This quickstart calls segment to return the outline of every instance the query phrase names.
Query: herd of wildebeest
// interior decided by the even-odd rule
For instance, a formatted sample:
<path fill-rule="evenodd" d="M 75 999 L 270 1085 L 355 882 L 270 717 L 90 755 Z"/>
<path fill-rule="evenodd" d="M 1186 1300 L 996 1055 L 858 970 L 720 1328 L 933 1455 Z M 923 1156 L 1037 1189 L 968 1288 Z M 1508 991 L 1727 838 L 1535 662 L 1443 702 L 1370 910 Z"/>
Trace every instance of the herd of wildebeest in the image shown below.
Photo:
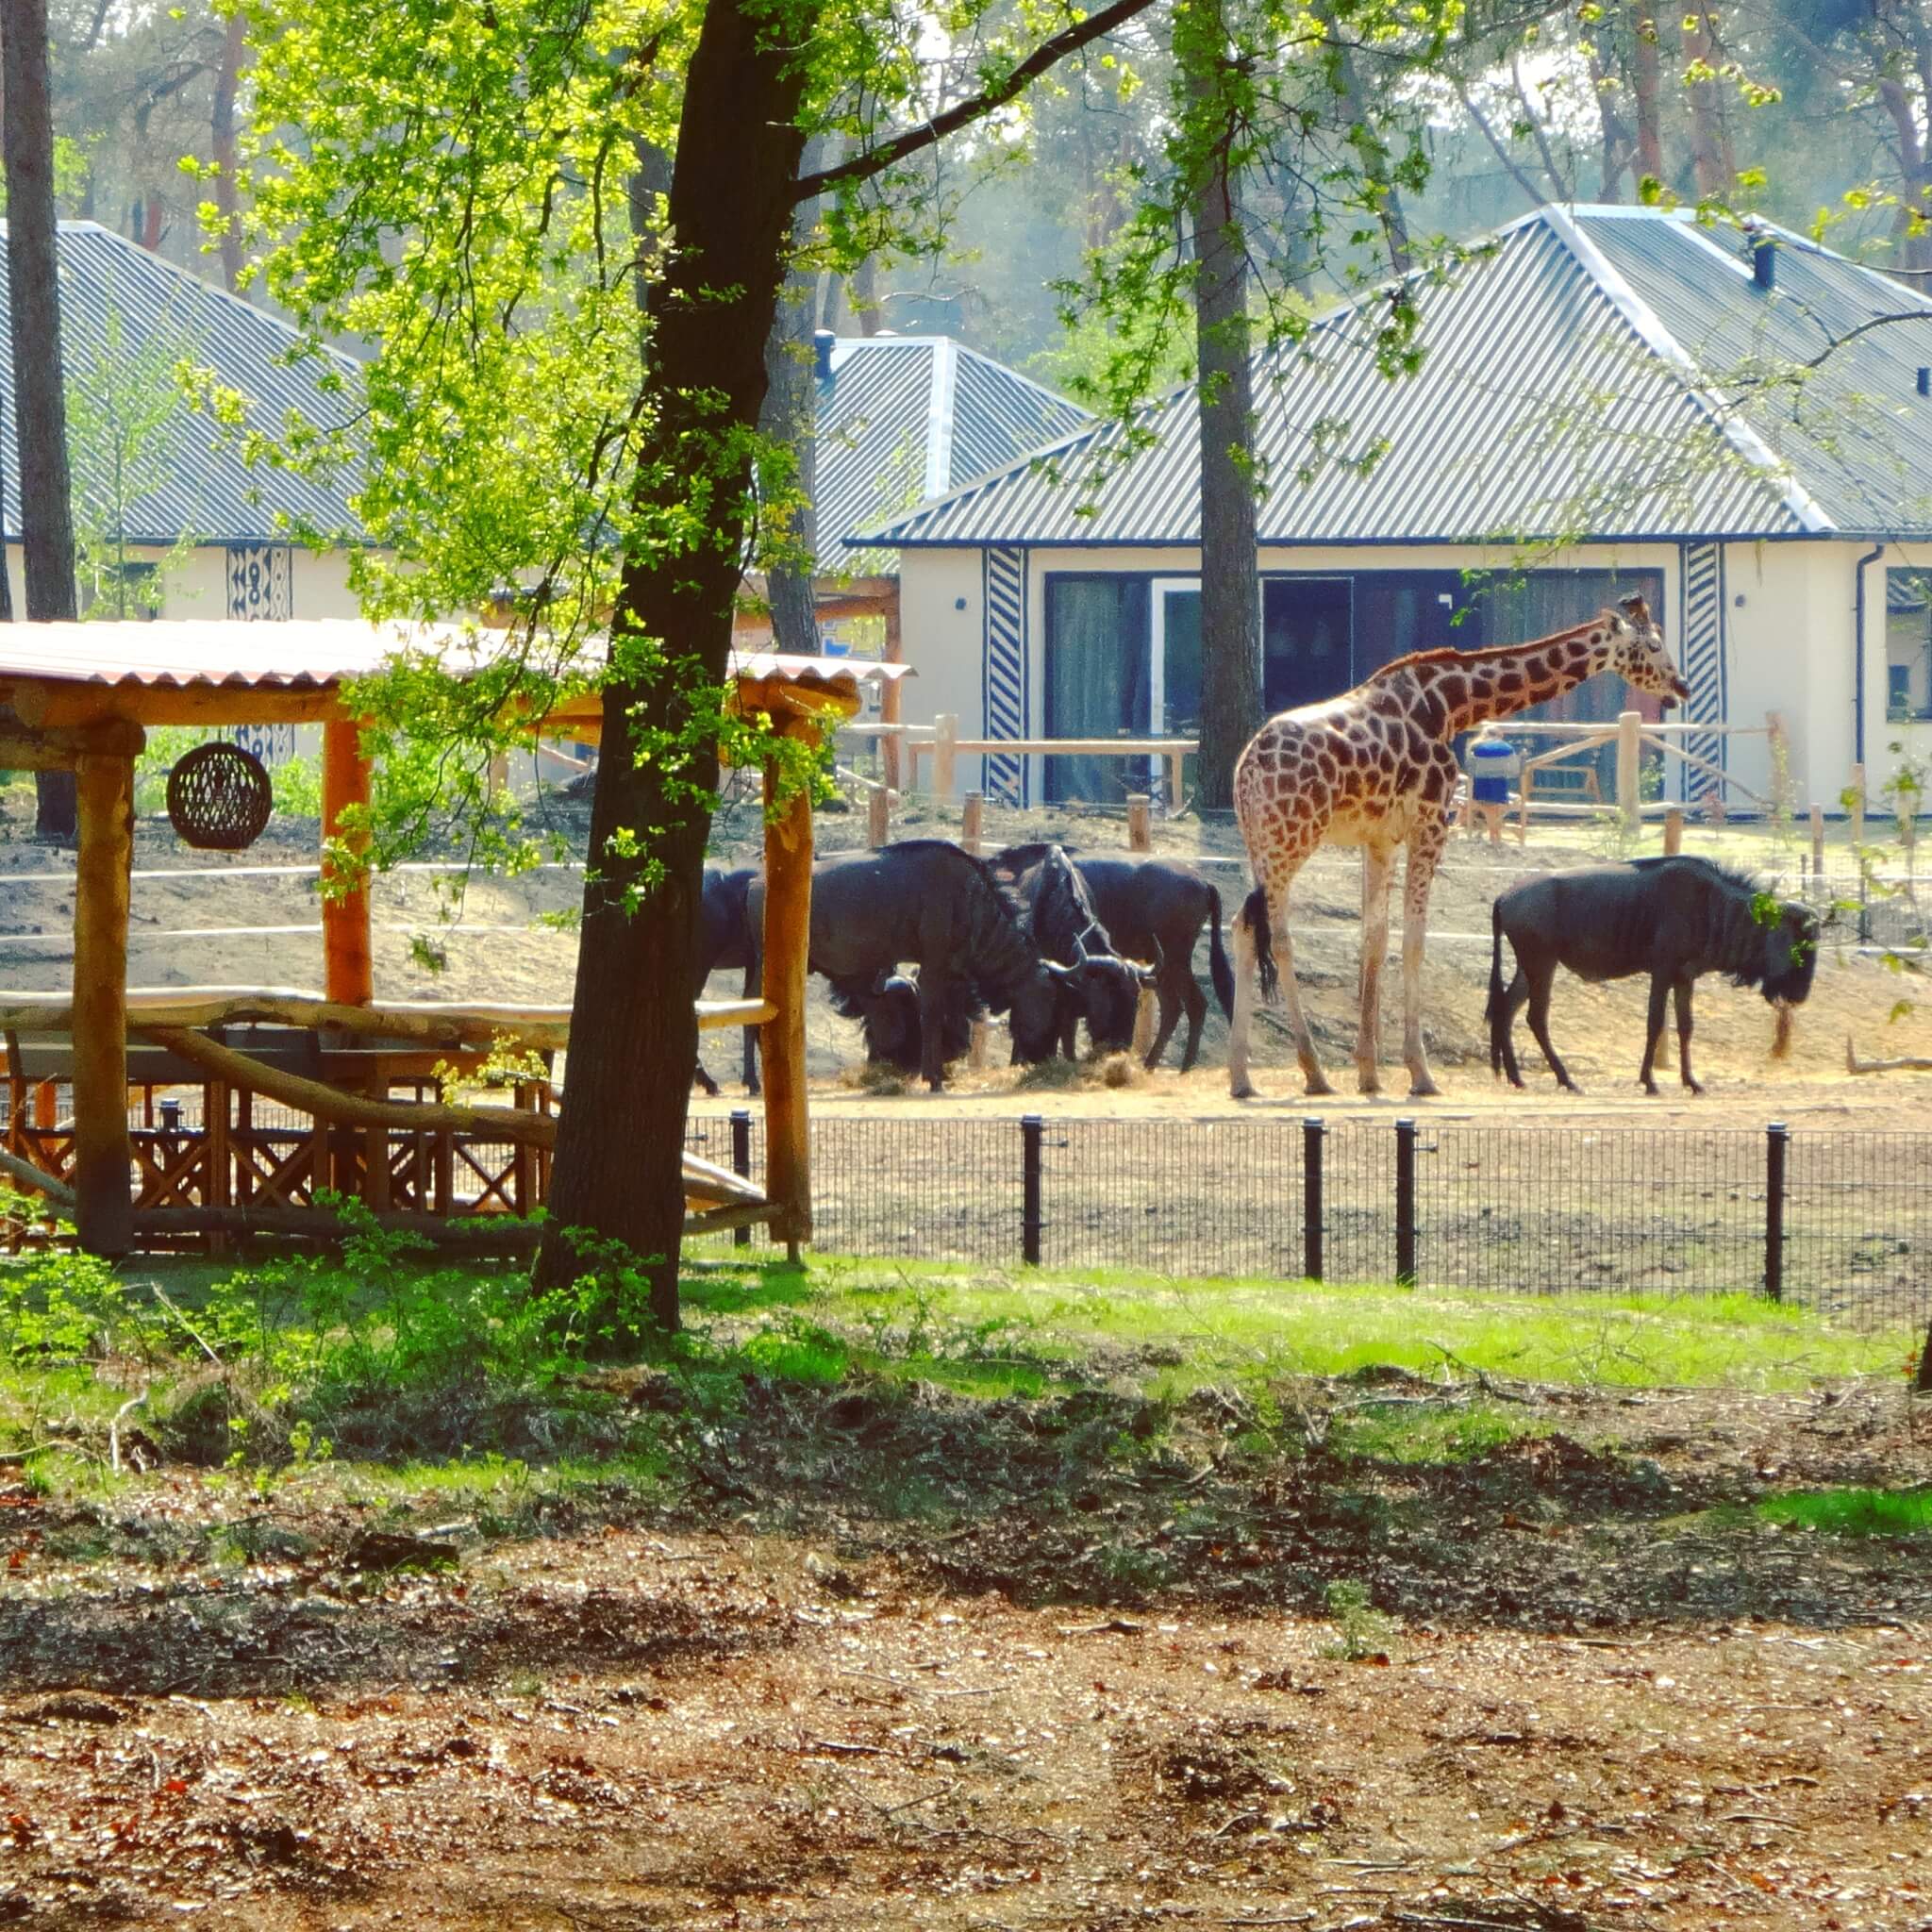
<path fill-rule="evenodd" d="M 1158 996 L 1159 1021 L 1144 1062 L 1157 1067 L 1185 1014 L 1184 1073 L 1197 1062 L 1208 1005 L 1193 966 L 1204 928 L 1212 987 L 1225 1015 L 1233 1012 L 1234 976 L 1224 942 L 1221 894 L 1193 866 L 1167 858 L 1074 852 L 1051 842 L 1019 844 L 984 859 L 945 840 L 919 839 L 823 859 L 814 866 L 808 966 L 828 980 L 835 1009 L 860 1024 L 868 1059 L 941 1088 L 948 1064 L 967 1053 L 974 1020 L 1004 1013 L 1016 1064 L 1074 1057 L 1081 1025 L 1097 1054 L 1130 1049 L 1142 988 Z M 1549 1037 L 1553 975 L 1560 964 L 1589 982 L 1648 974 L 1650 1006 L 1640 1079 L 1651 1094 L 1668 998 L 1674 1006 L 1682 1084 L 1700 1092 L 1690 1065 L 1692 984 L 1712 972 L 1757 990 L 1777 1009 L 1776 1051 L 1785 1049 L 1792 1008 L 1807 996 L 1817 962 L 1819 918 L 1805 906 L 1780 902 L 1747 875 L 1696 857 L 1673 856 L 1550 873 L 1507 889 L 1493 902 L 1491 971 L 1486 1013 L 1493 1071 L 1523 1086 L 1511 1035 L 1515 1015 L 1527 1003 L 1530 1027 L 1560 1086 L 1577 1091 Z M 747 997 L 761 986 L 762 883 L 756 869 L 706 872 L 699 989 L 713 971 L 742 969 Z M 744 1080 L 757 1092 L 756 1029 L 744 1029 Z M 1505 980 L 1504 941 L 1514 957 L 1514 976 Z M 719 1091 L 701 1064 L 695 1076 L 709 1093 Z"/>

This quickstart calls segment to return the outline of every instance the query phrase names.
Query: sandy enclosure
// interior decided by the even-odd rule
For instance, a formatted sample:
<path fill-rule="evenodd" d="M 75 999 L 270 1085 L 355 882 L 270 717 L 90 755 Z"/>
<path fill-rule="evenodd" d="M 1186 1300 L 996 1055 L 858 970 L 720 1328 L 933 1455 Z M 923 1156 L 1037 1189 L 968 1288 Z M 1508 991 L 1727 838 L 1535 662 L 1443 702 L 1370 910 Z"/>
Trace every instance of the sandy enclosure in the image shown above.
<path fill-rule="evenodd" d="M 1444 1094 L 1432 1111 L 1589 1121 L 1761 1124 L 1764 1120 L 1932 1128 L 1932 1074 L 1845 1075 L 1845 1039 L 1855 1036 L 1861 1056 L 1932 1055 L 1932 991 L 1855 952 L 1849 929 L 1834 934 L 1787 1062 L 1770 1060 L 1771 1014 L 1757 995 L 1707 979 L 1698 991 L 1694 1065 L 1710 1091 L 1700 1102 L 1681 1095 L 1668 1067 L 1661 1097 L 1647 1102 L 1633 1080 L 1642 1046 L 1644 989 L 1639 981 L 1596 989 L 1559 977 L 1552 1030 L 1586 1095 L 1559 1095 L 1520 1022 L 1526 1095 L 1500 1088 L 1491 1076 L 1482 1012 L 1490 963 L 1489 905 L 1516 877 L 1609 856 L 1604 835 L 1583 827 L 1535 830 L 1526 848 L 1456 838 L 1436 886 L 1425 974 L 1425 1031 Z M 158 815 L 137 825 L 130 983 L 316 987 L 322 974 L 314 822 L 278 819 L 250 852 L 230 856 L 190 852 Z M 574 984 L 576 935 L 538 922 L 577 907 L 582 874 L 574 860 L 511 879 L 459 875 L 433 860 L 377 877 L 373 891 L 377 989 L 394 997 L 567 1004 Z M 1240 1107 L 1226 1098 L 1224 1021 L 1211 1005 L 1199 1069 L 1178 1074 L 1179 1035 L 1162 1069 L 1124 1087 L 1023 1077 L 1005 1065 L 958 1071 L 943 1095 L 868 1091 L 860 1084 L 858 1029 L 831 1012 L 814 977 L 808 1031 L 815 1106 L 873 1114 L 1042 1110 L 1062 1114 L 1189 1116 L 1306 1108 L 1280 1013 L 1263 1009 L 1257 1055 L 1261 1099 Z M 1400 972 L 1385 976 L 1383 1059 L 1388 1094 L 1371 1102 L 1352 1091 L 1360 863 L 1354 853 L 1323 852 L 1304 870 L 1295 897 L 1296 967 L 1307 1010 L 1340 1092 L 1321 1108 L 1331 1116 L 1389 1109 L 1402 1095 Z M 19 785 L 0 795 L 0 984 L 8 990 L 64 989 L 72 973 L 73 854 L 32 839 L 30 791 Z M 1155 826 L 1157 852 L 1204 862 L 1230 917 L 1249 881 L 1234 829 L 1188 819 Z M 1055 836 L 1077 849 L 1124 849 L 1126 829 L 1119 817 L 990 810 L 988 846 Z M 1774 873 L 1800 856 L 1759 832 L 1691 829 L 1685 848 Z M 749 863 L 758 849 L 757 817 L 740 806 L 723 815 L 715 841 L 717 863 Z M 832 811 L 818 820 L 821 851 L 847 850 L 864 841 L 860 815 Z M 894 822 L 896 836 L 958 836 L 958 815 L 915 808 Z M 580 856 L 587 828 L 587 808 L 557 798 L 547 811 Z M 712 1035 L 706 1041 L 706 1062 L 720 1079 L 738 1071 L 737 1040 Z M 721 974 L 709 990 L 720 998 L 738 991 L 738 975 Z M 1207 986 L 1205 940 L 1195 968 Z"/>

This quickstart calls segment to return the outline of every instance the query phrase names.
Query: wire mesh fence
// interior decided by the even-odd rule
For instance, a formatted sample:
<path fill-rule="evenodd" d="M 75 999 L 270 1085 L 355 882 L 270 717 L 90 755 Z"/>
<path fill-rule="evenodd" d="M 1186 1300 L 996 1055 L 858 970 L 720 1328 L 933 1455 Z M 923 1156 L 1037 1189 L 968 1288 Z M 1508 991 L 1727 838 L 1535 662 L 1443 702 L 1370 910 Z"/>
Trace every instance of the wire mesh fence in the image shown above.
<path fill-rule="evenodd" d="M 1932 1316 L 1932 1133 L 1595 1129 L 1363 1122 L 819 1118 L 812 1123 L 813 1244 L 822 1251 L 1011 1266 L 1147 1270 L 1163 1274 L 1387 1282 L 1411 1275 L 1422 1285 L 1491 1291 L 1770 1295 L 1862 1324 L 1923 1322 Z M 748 1115 L 693 1117 L 689 1132 L 694 1151 L 757 1177 L 763 1170 L 761 1124 Z M 761 1230 L 695 1242 L 698 1252 L 770 1252 Z"/>

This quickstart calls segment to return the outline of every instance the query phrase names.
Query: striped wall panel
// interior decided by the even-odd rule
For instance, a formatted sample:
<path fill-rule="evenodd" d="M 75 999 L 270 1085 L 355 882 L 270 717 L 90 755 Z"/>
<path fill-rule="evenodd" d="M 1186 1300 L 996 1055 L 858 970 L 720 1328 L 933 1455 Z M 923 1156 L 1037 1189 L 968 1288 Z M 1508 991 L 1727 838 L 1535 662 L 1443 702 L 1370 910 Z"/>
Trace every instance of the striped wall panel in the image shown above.
<path fill-rule="evenodd" d="M 1028 663 L 1025 601 L 1025 550 L 1016 547 L 990 547 L 984 550 L 984 680 L 987 737 L 991 739 L 1024 739 L 1028 734 Z M 990 754 L 984 758 L 982 787 L 989 797 L 1020 807 L 1027 804 L 1027 762 L 1024 757 Z"/>
<path fill-rule="evenodd" d="M 1727 721 L 1724 640 L 1724 571 L 1721 546 L 1713 543 L 1685 544 L 1681 550 L 1684 598 L 1682 669 L 1692 693 L 1687 709 L 1692 722 L 1718 725 Z M 1724 768 L 1727 738 L 1720 732 L 1696 732 L 1686 736 L 1685 749 Z M 1691 802 L 1701 801 L 1719 782 L 1709 772 L 1685 766 L 1685 796 Z"/>

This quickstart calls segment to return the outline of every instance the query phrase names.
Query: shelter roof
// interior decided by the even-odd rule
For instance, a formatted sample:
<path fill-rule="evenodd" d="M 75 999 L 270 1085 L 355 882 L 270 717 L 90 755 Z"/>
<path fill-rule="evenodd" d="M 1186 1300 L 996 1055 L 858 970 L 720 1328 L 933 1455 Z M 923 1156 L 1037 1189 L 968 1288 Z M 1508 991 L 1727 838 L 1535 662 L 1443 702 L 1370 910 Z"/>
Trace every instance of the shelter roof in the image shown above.
<path fill-rule="evenodd" d="M 1932 405 L 1916 393 L 1916 371 L 1932 363 L 1932 299 L 1801 236 L 1760 223 L 1774 246 L 1774 286 L 1758 285 L 1744 235 L 1700 224 L 1691 210 L 1544 207 L 1500 230 L 1458 265 L 1415 277 L 1424 361 L 1413 376 L 1389 380 L 1376 368 L 1372 325 L 1389 292 L 1380 290 L 1321 318 L 1300 345 L 1256 358 L 1257 451 L 1269 484 L 1257 515 L 1261 544 L 1441 542 L 1840 536 L 1866 538 L 1932 533 Z M 1098 423 L 850 540 L 860 556 L 868 545 L 1192 545 L 1200 541 L 1199 441 L 1191 385 L 1151 403 L 1140 421 L 1154 441 L 1129 458 L 1122 425 Z"/>
<path fill-rule="evenodd" d="M 482 667 L 498 648 L 490 632 L 458 624 L 425 625 L 341 619 L 258 622 L 199 618 L 148 622 L 23 623 L 0 626 L 0 696 L 29 724 L 75 723 L 116 714 L 143 723 L 251 723 L 267 705 L 270 716 L 330 715 L 334 693 L 346 682 L 375 675 L 401 655 L 431 655 L 457 675 Z M 864 659 L 752 651 L 732 656 L 733 675 L 834 690 L 903 676 L 909 667 Z M 287 708 L 312 700 L 312 714 Z"/>
<path fill-rule="evenodd" d="M 302 354 L 299 335 L 285 323 L 94 222 L 60 222 L 57 238 L 63 358 L 70 385 L 98 394 L 108 380 L 138 389 L 143 412 L 173 379 L 176 362 L 208 368 L 220 383 L 247 398 L 247 427 L 278 435 L 291 418 L 328 430 L 354 418 L 360 383 L 360 364 L 338 353 Z M 284 469 L 245 463 L 230 437 L 184 402 L 159 424 L 123 488 L 121 509 L 128 540 L 136 544 L 219 543 L 285 540 L 284 517 L 331 532 L 358 527 L 346 499 L 360 480 L 351 474 L 328 483 Z M 17 535 L 20 495 L 15 389 L 10 343 L 0 330 L 0 445 L 10 534 Z M 85 426 L 70 420 L 77 488 L 97 518 L 113 512 L 87 454 Z M 8 260 L 5 224 L 0 222 L 0 281 Z"/>

